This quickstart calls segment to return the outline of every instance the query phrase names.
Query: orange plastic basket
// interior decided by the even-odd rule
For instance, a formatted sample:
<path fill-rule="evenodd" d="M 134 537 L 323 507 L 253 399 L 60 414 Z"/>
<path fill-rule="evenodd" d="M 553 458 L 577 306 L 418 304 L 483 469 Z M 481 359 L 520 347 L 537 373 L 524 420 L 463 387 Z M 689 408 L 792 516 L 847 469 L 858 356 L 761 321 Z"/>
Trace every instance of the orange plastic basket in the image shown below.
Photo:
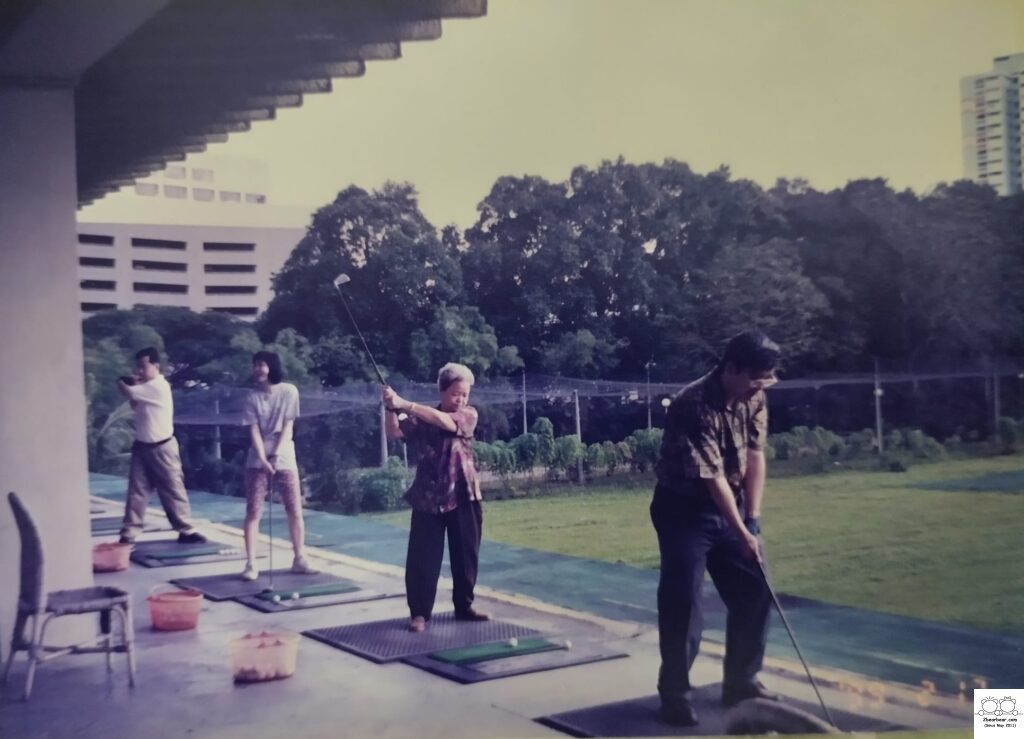
<path fill-rule="evenodd" d="M 292 676 L 296 670 L 299 635 L 292 632 L 275 632 L 266 631 L 254 634 L 248 634 L 229 643 L 229 654 L 235 682 L 256 682 L 286 678 Z"/>
<path fill-rule="evenodd" d="M 199 615 L 203 599 L 203 595 L 200 591 L 192 589 L 181 590 L 167 585 L 158 585 L 153 588 L 147 598 L 153 628 L 157 630 L 170 631 L 194 629 L 198 624 Z"/>
<path fill-rule="evenodd" d="M 122 571 L 128 569 L 132 544 L 112 542 L 114 543 L 101 543 L 94 546 L 92 552 L 93 572 L 107 572 Z"/>

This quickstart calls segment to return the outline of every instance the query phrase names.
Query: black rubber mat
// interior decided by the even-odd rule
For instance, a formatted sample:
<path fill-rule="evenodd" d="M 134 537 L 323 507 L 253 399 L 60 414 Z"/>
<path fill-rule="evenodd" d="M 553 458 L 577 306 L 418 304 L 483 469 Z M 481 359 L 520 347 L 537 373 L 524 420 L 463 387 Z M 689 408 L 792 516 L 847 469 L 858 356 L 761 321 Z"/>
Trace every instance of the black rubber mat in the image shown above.
<path fill-rule="evenodd" d="M 277 602 L 263 594 L 259 594 L 237 597 L 232 600 L 264 613 L 278 613 L 337 605 L 370 601 L 404 596 L 404 593 L 387 593 L 361 588 L 347 580 L 349 587 L 345 588 L 339 583 L 339 592 L 329 593 L 315 593 L 304 596 L 301 590 L 288 591 L 281 588 L 275 579 L 275 590 L 281 599 Z M 301 596 L 296 599 L 291 598 L 292 592 Z"/>
<path fill-rule="evenodd" d="M 675 727 L 662 722 L 659 717 L 660 699 L 655 695 L 632 700 L 594 706 L 535 719 L 539 723 L 575 737 L 643 737 L 666 736 L 721 736 L 726 734 L 726 712 L 720 704 L 721 683 L 700 687 L 690 693 L 690 700 L 699 718 L 699 724 L 691 727 Z M 873 732 L 894 731 L 908 728 L 881 721 L 872 717 L 841 710 L 830 706 L 829 710 L 841 730 L 847 732 Z M 786 698 L 785 703 L 820 718 L 823 716 L 820 706 L 798 700 Z"/>
<path fill-rule="evenodd" d="M 123 522 L 123 517 L 119 515 L 115 516 L 95 516 L 90 518 L 91 536 L 105 536 L 119 533 Z M 146 522 L 143 527 L 143 532 L 152 532 L 167 531 L 171 530 L 170 525 L 164 521 L 158 520 L 151 522 Z"/>
<path fill-rule="evenodd" d="M 537 636 L 540 631 L 497 620 L 479 622 L 454 620 L 454 613 L 435 614 L 424 632 L 414 634 L 408 630 L 409 618 L 401 618 L 305 631 L 304 635 L 377 663 L 384 663 L 444 650 L 492 642 L 505 641 L 512 637 Z"/>
<path fill-rule="evenodd" d="M 245 560 L 245 554 L 241 549 L 224 543 L 211 540 L 205 543 L 197 544 L 178 543 L 176 539 L 135 542 L 131 555 L 131 561 L 142 566 L 151 568 L 239 560 Z"/>
<path fill-rule="evenodd" d="M 408 657 L 402 662 L 463 684 L 469 684 L 489 680 L 557 669 L 614 659 L 628 657 L 626 653 L 604 648 L 600 644 L 570 640 L 568 649 L 564 647 L 565 639 L 557 637 L 549 640 L 563 647 L 558 649 L 485 660 L 469 664 L 452 663 L 436 659 L 430 654 Z"/>
<path fill-rule="evenodd" d="M 207 599 L 215 602 L 252 595 L 257 595 L 270 586 L 270 573 L 265 571 L 260 573 L 260 577 L 254 581 L 245 581 L 240 578 L 241 568 L 236 572 L 198 577 L 179 578 L 169 581 L 181 587 L 191 588 L 202 592 Z M 289 594 L 303 588 L 334 583 L 348 583 L 349 581 L 329 573 L 303 574 L 296 574 L 287 569 L 273 570 L 273 589 Z"/>

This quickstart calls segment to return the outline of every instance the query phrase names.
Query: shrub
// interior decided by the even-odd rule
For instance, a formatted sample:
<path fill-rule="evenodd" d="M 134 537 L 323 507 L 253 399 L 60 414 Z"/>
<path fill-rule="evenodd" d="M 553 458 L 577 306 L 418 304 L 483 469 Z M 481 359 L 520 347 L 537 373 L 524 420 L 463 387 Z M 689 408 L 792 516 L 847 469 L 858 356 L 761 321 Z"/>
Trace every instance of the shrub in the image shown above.
<path fill-rule="evenodd" d="M 821 427 L 810 428 L 803 426 L 797 426 L 790 431 L 770 436 L 769 441 L 774 450 L 775 456 L 779 459 L 789 459 L 823 457 L 840 457 L 846 452 L 847 446 L 846 442 L 837 434 Z"/>
<path fill-rule="evenodd" d="M 903 449 L 905 438 L 901 431 L 897 429 L 893 429 L 886 433 L 883 438 L 884 440 L 884 449 L 889 450 Z"/>
<path fill-rule="evenodd" d="M 890 453 L 885 453 L 880 460 L 881 467 L 886 470 L 899 473 L 908 471 L 909 465 L 907 461 L 897 456 Z"/>
<path fill-rule="evenodd" d="M 581 441 L 573 434 L 555 439 L 552 458 L 548 465 L 549 475 L 554 479 L 558 479 L 559 475 L 564 472 L 569 474 L 570 478 L 576 478 L 576 464 L 582 459 L 585 452 L 585 448 Z"/>
<path fill-rule="evenodd" d="M 620 456 L 616 444 L 610 441 L 606 441 L 601 444 L 603 453 L 605 467 L 607 476 L 611 476 L 620 464 Z"/>
<path fill-rule="evenodd" d="M 585 463 L 587 472 L 592 475 L 601 469 L 606 469 L 608 465 L 607 462 L 605 449 L 603 445 L 599 443 L 594 443 L 586 447 Z"/>
<path fill-rule="evenodd" d="M 875 453 L 877 446 L 874 432 L 870 429 L 863 429 L 862 431 L 851 433 L 846 438 L 845 456 L 849 459 L 853 459 L 863 457 Z"/>
<path fill-rule="evenodd" d="M 997 424 L 996 435 L 1000 448 L 1000 452 L 1004 454 L 1012 454 L 1020 450 L 1024 430 L 1013 418 L 1005 417 L 998 417 Z"/>
<path fill-rule="evenodd" d="M 505 480 L 516 470 L 517 464 L 516 456 L 512 446 L 506 442 L 498 440 L 491 445 L 492 453 L 491 470 Z"/>
<path fill-rule="evenodd" d="M 546 466 L 550 466 L 554 451 L 554 428 L 552 422 L 545 417 L 538 417 L 531 426 L 531 432 L 538 437 L 538 452 L 536 460 L 539 464 Z"/>
<path fill-rule="evenodd" d="M 516 469 L 520 471 L 531 472 L 537 464 L 541 464 L 541 439 L 539 435 L 527 432 L 513 439 L 511 445 L 515 458 Z"/>
<path fill-rule="evenodd" d="M 615 443 L 615 457 L 619 466 L 633 466 L 633 449 L 628 443 L 624 441 Z"/>
<path fill-rule="evenodd" d="M 402 458 L 389 457 L 384 467 L 341 470 L 337 472 L 336 481 L 338 491 L 337 502 L 346 513 L 355 515 L 363 511 L 367 512 L 392 510 L 402 507 L 403 503 L 402 497 L 408 485 L 408 474 Z"/>
<path fill-rule="evenodd" d="M 657 461 L 662 441 L 663 431 L 659 428 L 636 430 L 625 439 L 631 451 L 631 460 L 635 468 L 642 472 L 652 469 Z"/>
<path fill-rule="evenodd" d="M 475 461 L 477 469 L 481 471 L 493 471 L 495 463 L 495 452 L 493 446 L 486 442 L 475 440 L 473 445 Z"/>

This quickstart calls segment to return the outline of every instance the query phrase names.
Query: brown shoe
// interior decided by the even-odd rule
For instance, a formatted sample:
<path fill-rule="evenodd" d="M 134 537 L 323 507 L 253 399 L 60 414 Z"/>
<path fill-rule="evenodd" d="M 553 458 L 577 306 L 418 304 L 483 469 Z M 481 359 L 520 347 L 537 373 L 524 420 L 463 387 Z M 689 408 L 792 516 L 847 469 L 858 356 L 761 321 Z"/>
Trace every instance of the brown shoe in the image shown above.
<path fill-rule="evenodd" d="M 455 619 L 458 621 L 474 621 L 481 622 L 490 620 L 490 615 L 482 612 L 477 611 L 472 608 L 470 608 L 464 611 L 455 611 Z"/>
<path fill-rule="evenodd" d="M 420 633 L 426 630 L 426 621 L 424 617 L 420 616 L 410 618 L 409 631 L 415 633 Z"/>

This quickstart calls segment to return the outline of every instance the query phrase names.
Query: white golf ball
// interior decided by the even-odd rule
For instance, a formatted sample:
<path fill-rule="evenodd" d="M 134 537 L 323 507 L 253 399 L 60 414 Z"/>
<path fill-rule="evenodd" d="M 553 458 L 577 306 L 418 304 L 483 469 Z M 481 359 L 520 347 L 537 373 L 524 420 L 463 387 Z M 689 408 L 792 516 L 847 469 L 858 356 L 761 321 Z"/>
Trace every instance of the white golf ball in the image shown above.
<path fill-rule="evenodd" d="M 507 641 L 507 645 L 512 648 L 514 648 L 518 646 L 518 639 L 514 637 L 512 637 Z"/>
<path fill-rule="evenodd" d="M 572 647 L 572 642 L 567 639 L 564 641 L 564 645 L 565 649 L 571 649 Z"/>
<path fill-rule="evenodd" d="M 278 594 L 274 594 L 272 597 L 272 601 L 275 603 L 280 603 L 281 601 L 281 596 Z"/>
<path fill-rule="evenodd" d="M 297 592 L 292 592 L 290 596 L 292 600 L 297 600 L 300 598 L 300 594 Z"/>

